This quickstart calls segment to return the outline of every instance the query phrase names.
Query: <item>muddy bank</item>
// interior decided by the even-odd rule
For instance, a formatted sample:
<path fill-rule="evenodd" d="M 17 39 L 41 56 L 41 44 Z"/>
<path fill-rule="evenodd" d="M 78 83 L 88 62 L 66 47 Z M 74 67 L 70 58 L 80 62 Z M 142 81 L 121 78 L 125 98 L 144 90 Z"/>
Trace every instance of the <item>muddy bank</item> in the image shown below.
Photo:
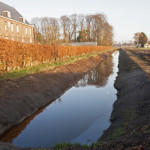
<path fill-rule="evenodd" d="M 148 147 L 150 143 L 150 118 L 149 120 L 150 112 L 150 77 L 148 73 L 146 68 L 150 68 L 149 61 L 149 59 L 145 60 L 142 60 L 142 55 L 138 52 L 136 56 L 134 52 L 134 51 L 129 50 L 123 51 L 125 50 L 120 50 L 119 67 L 119 71 L 118 76 L 115 83 L 115 86 L 118 91 L 117 97 L 118 97 L 117 101 L 115 102 L 113 111 L 111 117 L 112 126 L 106 131 L 102 137 L 101 136 L 100 142 L 106 142 L 110 147 L 108 148 L 123 149 L 127 148 L 140 149 L 146 149 L 150 148 L 150 147 Z"/>
<path fill-rule="evenodd" d="M 15 125 L 21 122 L 26 118 L 30 116 L 38 110 L 38 109 L 54 100 L 60 96 L 69 88 L 86 73 L 101 62 L 102 60 L 107 58 L 113 51 L 109 51 L 111 52 L 106 52 L 95 57 L 92 57 L 88 59 L 84 59 L 76 62 L 77 63 L 67 65 L 65 66 L 58 67 L 42 73 L 34 75 L 31 75 L 20 79 L 14 80 L 9 79 L 11 80 L 0 81 L 0 90 L 1 88 L 0 97 L 0 134 L 5 133 L 3 132 L 7 130 L 14 125 Z"/>

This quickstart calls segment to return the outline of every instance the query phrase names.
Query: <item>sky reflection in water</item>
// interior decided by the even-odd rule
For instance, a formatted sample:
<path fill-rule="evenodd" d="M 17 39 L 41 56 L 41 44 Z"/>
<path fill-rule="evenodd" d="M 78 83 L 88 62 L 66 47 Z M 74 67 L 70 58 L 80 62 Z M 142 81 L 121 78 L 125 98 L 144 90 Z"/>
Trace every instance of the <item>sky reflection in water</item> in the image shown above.
<path fill-rule="evenodd" d="M 24 147 L 51 147 L 55 145 L 60 142 L 72 142 L 76 143 L 77 142 L 83 144 L 87 144 L 91 142 L 96 142 L 102 134 L 104 130 L 108 128 L 110 124 L 109 120 L 112 110 L 113 104 L 116 99 L 116 90 L 114 87 L 114 82 L 116 78 L 118 70 L 118 60 L 119 52 L 114 52 L 112 57 L 107 59 L 97 67 L 84 76 L 75 86 L 70 89 L 59 99 L 58 99 L 48 106 L 43 112 L 36 116 L 32 121 L 30 120 L 28 125 L 20 131 L 21 133 L 19 135 L 11 136 L 11 132 L 6 135 L 5 139 L 12 141 L 15 146 Z"/>

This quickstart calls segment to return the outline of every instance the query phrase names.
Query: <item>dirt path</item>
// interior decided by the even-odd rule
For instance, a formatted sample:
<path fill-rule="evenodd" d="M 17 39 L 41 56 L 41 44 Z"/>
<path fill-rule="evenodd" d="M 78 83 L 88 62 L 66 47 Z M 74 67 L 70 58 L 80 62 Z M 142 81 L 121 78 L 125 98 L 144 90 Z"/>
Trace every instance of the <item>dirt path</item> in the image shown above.
<path fill-rule="evenodd" d="M 143 69 L 143 72 L 144 70 L 149 77 L 150 75 L 150 50 L 148 51 L 149 50 L 144 50 L 130 49 L 126 49 L 128 54 L 129 55 L 130 55 L 132 60 L 136 63 L 137 63 L 139 67 Z"/>

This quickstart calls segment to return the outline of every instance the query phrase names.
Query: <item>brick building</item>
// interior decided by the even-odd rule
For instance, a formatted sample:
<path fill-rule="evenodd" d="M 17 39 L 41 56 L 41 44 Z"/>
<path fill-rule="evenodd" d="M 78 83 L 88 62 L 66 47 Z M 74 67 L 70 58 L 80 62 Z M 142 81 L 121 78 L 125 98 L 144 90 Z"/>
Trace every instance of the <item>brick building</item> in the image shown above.
<path fill-rule="evenodd" d="M 1 2 L 0 3 L 0 38 L 12 40 L 27 43 L 33 43 L 34 39 L 33 30 L 33 26 L 29 24 L 29 22 L 21 15 L 20 14 L 16 9 Z"/>

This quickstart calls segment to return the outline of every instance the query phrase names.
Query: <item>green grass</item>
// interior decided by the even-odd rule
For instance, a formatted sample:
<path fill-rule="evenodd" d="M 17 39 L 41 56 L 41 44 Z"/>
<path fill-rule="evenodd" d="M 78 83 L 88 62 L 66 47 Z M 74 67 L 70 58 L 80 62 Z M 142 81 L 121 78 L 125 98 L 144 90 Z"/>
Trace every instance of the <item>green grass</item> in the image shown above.
<path fill-rule="evenodd" d="M 69 143 L 59 143 L 52 148 L 39 148 L 36 150 L 55 150 L 68 149 L 76 148 L 76 149 L 80 148 L 78 149 L 82 148 L 81 149 L 85 148 L 89 149 L 91 147 L 87 145 L 81 145 L 77 143 L 73 144 Z"/>
<path fill-rule="evenodd" d="M 101 53 L 108 51 L 114 50 L 116 49 L 108 49 L 110 50 L 106 50 L 102 52 L 97 52 L 89 54 L 81 55 L 82 56 L 73 57 L 69 59 L 63 61 L 55 62 L 44 64 L 37 65 L 32 67 L 24 68 L 17 70 L 9 72 L 1 73 L 0 74 L 0 80 L 12 79 L 16 79 L 24 77 L 28 75 L 35 74 L 37 74 L 41 72 L 47 71 L 51 69 L 59 66 L 63 66 L 68 64 L 72 64 L 79 60 L 87 58 L 94 57 Z"/>
<path fill-rule="evenodd" d="M 107 139 L 110 140 L 111 140 L 111 141 L 116 139 L 120 137 L 121 136 L 126 134 L 126 130 L 125 127 L 121 127 L 119 128 L 118 128 L 114 131 L 113 131 L 112 135 Z"/>
<path fill-rule="evenodd" d="M 89 148 L 91 146 L 85 145 L 81 145 L 77 143 L 73 144 L 69 143 L 59 143 L 53 147 L 53 150 L 59 150 L 63 148 L 66 148 L 77 147 L 75 148 L 79 147 L 83 147 L 81 148 L 85 147 L 83 148 Z"/>

